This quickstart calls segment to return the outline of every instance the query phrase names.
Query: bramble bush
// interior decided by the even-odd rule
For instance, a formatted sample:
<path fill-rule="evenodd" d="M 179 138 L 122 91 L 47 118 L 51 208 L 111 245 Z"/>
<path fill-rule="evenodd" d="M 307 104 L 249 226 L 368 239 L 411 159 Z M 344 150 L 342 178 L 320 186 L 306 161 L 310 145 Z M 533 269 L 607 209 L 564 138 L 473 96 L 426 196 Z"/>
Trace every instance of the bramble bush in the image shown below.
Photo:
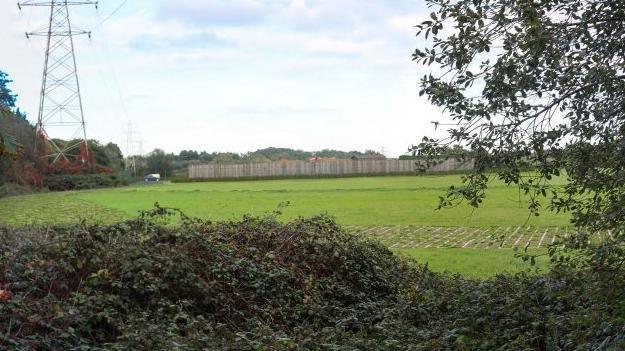
<path fill-rule="evenodd" d="M 381 245 L 343 231 L 331 218 L 321 216 L 282 223 L 274 217 L 245 217 L 239 221 L 212 222 L 184 217 L 174 224 L 168 219 L 176 212 L 158 206 L 139 218 L 108 226 L 80 224 L 61 227 L 0 230 L 0 349 L 17 350 L 432 350 L 613 350 L 625 347 L 625 317 L 622 280 L 605 282 L 593 274 L 559 265 L 546 276 L 522 274 L 477 281 L 431 272 L 426 267 L 398 257 Z"/>

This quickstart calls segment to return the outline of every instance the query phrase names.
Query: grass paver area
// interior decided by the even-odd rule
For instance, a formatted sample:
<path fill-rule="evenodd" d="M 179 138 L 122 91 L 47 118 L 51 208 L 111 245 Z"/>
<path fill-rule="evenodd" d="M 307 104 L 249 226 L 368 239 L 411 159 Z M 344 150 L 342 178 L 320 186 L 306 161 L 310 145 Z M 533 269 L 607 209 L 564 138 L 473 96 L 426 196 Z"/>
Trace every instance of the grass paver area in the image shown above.
<path fill-rule="evenodd" d="M 522 226 L 516 227 L 501 227 L 481 228 L 459 227 L 433 227 L 411 226 L 375 226 L 369 227 L 347 226 L 347 230 L 356 234 L 374 238 L 393 249 L 406 248 L 471 248 L 492 249 L 527 248 L 531 249 L 538 248 L 545 248 L 556 240 L 559 235 L 566 235 L 567 232 L 558 228 Z"/>
<path fill-rule="evenodd" d="M 427 263 L 430 269 L 441 272 L 446 271 L 460 274 L 465 277 L 474 278 L 487 278 L 497 274 L 514 273 L 523 271 L 530 272 L 542 272 L 546 271 L 549 265 L 549 258 L 544 255 L 545 249 L 527 251 L 530 253 L 539 255 L 536 260 L 536 264 L 532 265 L 518 257 L 515 257 L 516 252 L 512 249 L 502 249 L 498 250 L 488 249 L 464 248 L 412 248 L 410 249 L 399 249 L 393 250 L 397 253 L 414 259 L 418 262 L 423 264 Z"/>
<path fill-rule="evenodd" d="M 519 196 L 518 189 L 495 182 L 490 187 L 487 199 L 482 208 L 474 211 L 468 205 L 437 211 L 438 198 L 450 184 L 459 184 L 459 175 L 446 176 L 412 176 L 250 181 L 186 183 L 176 184 L 167 183 L 101 190 L 46 194 L 0 199 L 0 222 L 15 225 L 28 224 L 32 221 L 38 223 L 54 223 L 59 218 L 70 220 L 88 217 L 103 221 L 117 220 L 120 216 L 128 218 L 136 216 L 138 211 L 151 208 L 156 201 L 165 206 L 180 208 L 190 215 L 217 220 L 239 218 L 244 214 L 262 215 L 276 210 L 279 204 L 288 202 L 289 206 L 282 209 L 284 219 L 327 213 L 333 215 L 342 225 L 377 226 L 469 227 L 474 228 L 520 226 L 549 227 L 566 227 L 569 217 L 546 212 L 537 217 L 529 217 L 525 199 Z"/>

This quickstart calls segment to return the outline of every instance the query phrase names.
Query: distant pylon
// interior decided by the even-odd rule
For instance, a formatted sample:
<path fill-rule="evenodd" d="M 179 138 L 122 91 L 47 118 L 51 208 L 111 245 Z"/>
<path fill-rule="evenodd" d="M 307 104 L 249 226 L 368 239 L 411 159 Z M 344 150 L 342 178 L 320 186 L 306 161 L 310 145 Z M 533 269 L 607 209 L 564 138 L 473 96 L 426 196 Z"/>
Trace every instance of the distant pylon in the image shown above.
<path fill-rule="evenodd" d="M 90 158 L 80 152 L 82 143 L 88 154 L 86 129 L 75 55 L 73 36 L 87 34 L 90 38 L 91 32 L 73 29 L 70 20 L 69 7 L 73 5 L 97 5 L 98 1 L 79 1 L 57 0 L 44 1 L 32 0 L 18 3 L 19 8 L 30 6 L 48 7 L 50 12 L 48 25 L 34 31 L 26 33 L 27 38 L 34 36 L 45 36 L 47 40 L 37 123 L 36 128 L 38 135 L 44 138 L 49 146 L 46 157 L 54 163 L 60 160 L 71 161 L 80 159 L 83 163 L 88 162 Z M 50 137 L 69 139 L 67 145 L 61 145 Z"/>
<path fill-rule="evenodd" d="M 135 143 L 134 137 L 136 133 L 132 130 L 132 123 L 129 121 L 127 125 L 127 130 L 123 133 L 126 134 L 126 157 L 127 158 L 126 167 L 132 169 L 133 176 L 136 176 L 136 160 L 135 153 L 134 149 Z"/>

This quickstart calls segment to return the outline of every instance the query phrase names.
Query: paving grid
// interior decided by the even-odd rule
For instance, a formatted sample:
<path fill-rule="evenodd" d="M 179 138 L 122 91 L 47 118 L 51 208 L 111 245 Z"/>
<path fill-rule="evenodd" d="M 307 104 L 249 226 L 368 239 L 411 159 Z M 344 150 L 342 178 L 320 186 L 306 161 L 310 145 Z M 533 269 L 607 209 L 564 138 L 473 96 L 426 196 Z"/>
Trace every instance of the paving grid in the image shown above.
<path fill-rule="evenodd" d="M 377 239 L 392 249 L 413 248 L 489 248 L 493 249 L 500 248 L 546 248 L 555 242 L 559 236 L 566 235 L 567 229 L 557 228 L 524 226 L 512 227 L 473 228 L 455 227 L 433 227 L 403 225 L 399 226 L 372 226 L 368 227 L 354 226 L 346 226 L 347 231 L 357 234 Z"/>

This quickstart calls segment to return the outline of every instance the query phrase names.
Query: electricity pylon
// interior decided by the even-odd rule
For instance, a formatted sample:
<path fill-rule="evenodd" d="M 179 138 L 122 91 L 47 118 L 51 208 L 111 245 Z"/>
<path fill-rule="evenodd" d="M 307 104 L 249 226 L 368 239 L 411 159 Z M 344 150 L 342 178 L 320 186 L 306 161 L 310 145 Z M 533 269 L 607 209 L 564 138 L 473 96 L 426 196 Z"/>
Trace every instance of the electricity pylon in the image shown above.
<path fill-rule="evenodd" d="M 70 158 L 86 163 L 89 159 L 84 114 L 78 77 L 73 37 L 77 35 L 85 35 L 92 36 L 90 32 L 73 28 L 70 19 L 70 6 L 79 5 L 97 5 L 98 1 L 79 1 L 57 0 L 43 1 L 31 0 L 18 3 L 20 10 L 24 7 L 30 6 L 45 7 L 49 8 L 49 21 L 48 25 L 34 31 L 26 33 L 27 38 L 34 36 L 42 36 L 47 38 L 44 67 L 40 95 L 38 117 L 36 128 L 38 135 L 44 138 L 48 146 L 45 157 L 52 160 L 52 164 L 60 160 L 68 162 Z M 57 137 L 69 137 L 68 145 L 61 145 L 50 137 L 52 129 L 59 130 L 63 135 L 54 134 Z"/>
<path fill-rule="evenodd" d="M 127 130 L 123 133 L 126 134 L 126 156 L 127 160 L 126 164 L 126 168 L 132 170 L 132 175 L 136 177 L 136 159 L 135 152 L 134 148 L 135 144 L 134 136 L 136 135 L 132 128 L 132 124 L 129 120 L 127 127 Z"/>

